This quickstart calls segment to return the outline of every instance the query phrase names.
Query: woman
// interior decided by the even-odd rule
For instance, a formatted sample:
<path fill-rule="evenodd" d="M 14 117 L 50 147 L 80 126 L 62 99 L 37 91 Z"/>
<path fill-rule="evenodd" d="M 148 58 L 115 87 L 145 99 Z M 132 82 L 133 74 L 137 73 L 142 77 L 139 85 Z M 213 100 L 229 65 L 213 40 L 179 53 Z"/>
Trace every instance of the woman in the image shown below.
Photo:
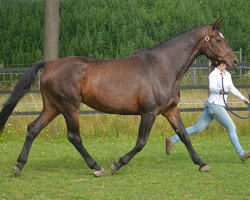
<path fill-rule="evenodd" d="M 246 103 L 249 103 L 249 100 L 242 95 L 234 86 L 231 78 L 231 74 L 225 70 L 226 66 L 224 63 L 222 63 L 212 71 L 209 76 L 209 86 L 210 94 L 205 104 L 204 111 L 200 117 L 196 124 L 190 127 L 186 128 L 186 133 L 191 134 L 197 132 L 201 132 L 205 128 L 215 119 L 222 125 L 226 128 L 231 141 L 241 161 L 246 161 L 250 156 L 250 151 L 245 151 L 240 144 L 236 131 L 236 127 L 225 108 L 225 104 L 223 98 L 223 94 L 227 102 L 227 96 L 228 92 L 229 92 L 238 97 Z M 174 135 L 172 138 L 168 138 L 166 142 L 166 151 L 169 155 L 174 144 L 181 140 L 178 135 Z M 222 77 L 223 79 L 224 91 L 222 88 Z"/>

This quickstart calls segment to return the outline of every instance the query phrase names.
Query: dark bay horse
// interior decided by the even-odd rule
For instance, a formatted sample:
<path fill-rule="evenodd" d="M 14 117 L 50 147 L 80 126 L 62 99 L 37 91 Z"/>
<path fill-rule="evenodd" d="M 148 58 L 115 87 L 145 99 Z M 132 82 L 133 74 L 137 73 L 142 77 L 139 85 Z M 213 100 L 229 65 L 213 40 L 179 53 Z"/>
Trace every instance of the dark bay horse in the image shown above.
<path fill-rule="evenodd" d="M 81 102 L 92 108 L 105 113 L 127 115 L 140 115 L 141 119 L 139 128 L 137 141 L 135 147 L 111 166 L 112 174 L 115 174 L 122 166 L 127 164 L 138 152 L 142 150 L 146 143 L 151 129 L 156 118 L 160 114 L 165 116 L 186 147 L 194 163 L 198 165 L 201 171 L 210 171 L 210 166 L 203 162 L 195 151 L 186 133 L 177 105 L 180 99 L 179 86 L 184 75 L 196 57 L 203 54 L 213 62 L 224 62 L 230 66 L 236 66 L 238 61 L 236 56 L 220 33 L 219 28 L 222 20 L 218 20 L 212 24 L 194 28 L 162 42 L 154 47 L 142 50 L 126 58 L 114 60 L 102 60 L 79 57 L 69 57 L 63 58 L 49 62 L 39 62 L 26 71 L 15 87 L 10 97 L 2 109 L 0 115 L 0 129 L 3 130 L 5 123 L 20 99 L 28 92 L 34 80 L 39 69 L 43 69 L 41 77 L 41 93 L 43 101 L 43 109 L 37 119 L 28 125 L 27 135 L 21 152 L 14 167 L 15 176 L 19 175 L 27 160 L 33 140 L 37 137 L 41 130 L 60 114 L 65 118 L 68 132 L 67 136 L 69 141 L 74 145 L 86 162 L 90 169 L 95 169 L 94 176 L 104 176 L 105 172 L 101 167 L 91 156 L 83 145 L 79 128 L 79 109 Z"/>

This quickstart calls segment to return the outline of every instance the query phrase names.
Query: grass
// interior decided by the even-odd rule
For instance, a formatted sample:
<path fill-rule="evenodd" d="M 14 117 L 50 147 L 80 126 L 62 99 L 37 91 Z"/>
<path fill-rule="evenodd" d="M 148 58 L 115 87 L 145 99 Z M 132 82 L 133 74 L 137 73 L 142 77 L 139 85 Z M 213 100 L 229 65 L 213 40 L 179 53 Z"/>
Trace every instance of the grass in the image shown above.
<path fill-rule="evenodd" d="M 165 149 L 164 138 L 156 135 L 151 135 L 147 144 L 141 153 L 135 156 L 129 164 L 120 169 L 115 176 L 108 175 L 107 177 L 99 178 L 95 178 L 92 171 L 91 171 L 70 143 L 63 137 L 58 137 L 53 139 L 40 136 L 33 144 L 28 162 L 19 177 L 14 177 L 12 171 L 12 167 L 23 145 L 24 136 L 3 134 L 0 140 L 0 147 L 1 151 L 0 158 L 1 162 L 0 167 L 0 199 L 106 199 L 200 199 L 248 199 L 250 195 L 249 170 L 250 162 L 241 163 L 234 151 L 228 137 L 224 134 L 215 138 L 212 136 L 193 136 L 192 141 L 196 150 L 203 160 L 208 163 L 212 167 L 212 171 L 208 173 L 203 173 L 198 171 L 198 166 L 194 165 L 185 149 L 184 145 L 180 143 L 175 146 L 170 156 L 166 156 Z M 129 137 L 125 135 L 117 137 L 88 137 L 84 142 L 86 147 L 98 163 L 109 173 L 112 160 L 117 160 L 134 146 L 136 138 Z M 240 138 L 244 147 L 250 150 L 250 136 L 244 136 Z"/>

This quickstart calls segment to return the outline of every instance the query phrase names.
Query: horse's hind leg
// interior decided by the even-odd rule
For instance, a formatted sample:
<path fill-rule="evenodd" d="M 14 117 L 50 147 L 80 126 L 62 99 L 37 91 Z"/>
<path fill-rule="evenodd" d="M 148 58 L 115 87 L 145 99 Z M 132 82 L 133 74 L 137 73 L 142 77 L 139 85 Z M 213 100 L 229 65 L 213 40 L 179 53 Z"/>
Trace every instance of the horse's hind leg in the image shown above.
<path fill-rule="evenodd" d="M 74 146 L 84 159 L 90 169 L 95 169 L 94 176 L 99 177 L 104 176 L 106 175 L 105 171 L 101 168 L 91 156 L 85 148 L 84 148 L 80 134 L 79 127 L 79 113 L 78 109 L 72 108 L 73 109 L 68 108 L 71 106 L 69 105 L 66 106 L 68 107 L 64 107 L 64 110 L 63 115 L 66 121 L 68 132 L 68 139 Z"/>
<path fill-rule="evenodd" d="M 44 109 L 41 113 L 36 120 L 29 124 L 27 130 L 27 135 L 25 140 L 24 145 L 20 154 L 17 160 L 17 164 L 15 164 L 13 169 L 14 171 L 15 176 L 18 176 L 21 172 L 24 166 L 27 161 L 28 157 L 32 144 L 33 140 L 37 137 L 41 130 L 48 124 L 58 115 L 57 111 L 56 111 L 53 109 L 47 110 L 49 109 Z"/>
<path fill-rule="evenodd" d="M 183 124 L 181 119 L 179 111 L 177 107 L 172 108 L 174 109 L 169 110 L 165 113 L 162 113 L 168 120 L 173 128 L 180 138 L 181 140 L 185 145 L 194 163 L 199 165 L 201 171 L 210 171 L 210 166 L 203 162 L 198 155 L 194 149 Z"/>

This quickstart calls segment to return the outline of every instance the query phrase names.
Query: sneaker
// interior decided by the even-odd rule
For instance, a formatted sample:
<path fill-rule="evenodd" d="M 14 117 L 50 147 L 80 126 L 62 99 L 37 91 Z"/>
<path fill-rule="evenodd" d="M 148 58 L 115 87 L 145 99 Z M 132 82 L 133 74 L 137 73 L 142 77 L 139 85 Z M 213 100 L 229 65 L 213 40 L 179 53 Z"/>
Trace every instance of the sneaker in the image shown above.
<path fill-rule="evenodd" d="M 249 157 L 250 159 L 250 151 L 248 151 L 244 152 L 244 153 L 240 158 L 241 161 L 243 162 L 247 160 Z"/>
<path fill-rule="evenodd" d="M 166 141 L 166 151 L 167 155 L 170 155 L 170 152 L 174 144 L 171 138 L 167 138 Z"/>

